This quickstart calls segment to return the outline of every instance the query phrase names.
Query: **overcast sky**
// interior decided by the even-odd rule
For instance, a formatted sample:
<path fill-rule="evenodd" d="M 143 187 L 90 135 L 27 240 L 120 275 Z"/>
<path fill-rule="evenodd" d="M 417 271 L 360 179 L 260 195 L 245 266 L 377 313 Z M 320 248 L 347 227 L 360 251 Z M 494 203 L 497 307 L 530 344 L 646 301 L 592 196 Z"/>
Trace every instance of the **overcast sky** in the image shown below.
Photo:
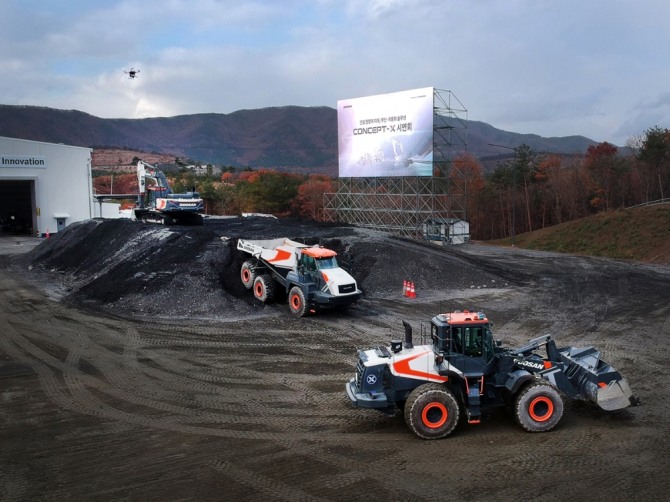
<path fill-rule="evenodd" d="M 293 105 L 336 107 L 339 100 L 427 87 L 448 90 L 467 108 L 467 119 L 481 121 L 508 131 L 553 136 L 581 135 L 623 146 L 628 138 L 654 126 L 670 127 L 670 2 L 666 0 L 10 0 L 0 0 L 0 103 L 79 110 L 103 118 L 143 118 Z M 135 80 L 123 72 L 132 68 L 140 70 Z"/>

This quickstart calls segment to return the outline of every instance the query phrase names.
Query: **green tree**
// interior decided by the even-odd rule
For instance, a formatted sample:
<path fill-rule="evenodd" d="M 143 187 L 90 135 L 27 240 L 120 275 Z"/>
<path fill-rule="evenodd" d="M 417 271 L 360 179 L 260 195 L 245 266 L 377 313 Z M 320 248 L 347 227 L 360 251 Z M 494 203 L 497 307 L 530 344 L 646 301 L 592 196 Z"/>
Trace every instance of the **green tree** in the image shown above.
<path fill-rule="evenodd" d="M 286 215 L 291 213 L 292 201 L 296 196 L 303 177 L 278 172 L 270 170 L 262 170 L 250 174 L 237 184 L 241 207 L 243 212 L 256 212 L 280 215 Z"/>
<path fill-rule="evenodd" d="M 500 199 L 500 204 L 504 219 L 508 221 L 509 235 L 522 231 L 530 231 L 533 227 L 533 215 L 531 201 L 532 189 L 531 185 L 534 183 L 536 167 L 538 160 L 537 155 L 530 146 L 523 144 L 515 149 L 515 158 L 500 163 L 489 178 L 490 183 L 495 187 Z M 525 212 L 526 218 L 520 218 Z"/>
<path fill-rule="evenodd" d="M 646 169 L 647 179 L 649 182 L 648 198 L 652 197 L 657 194 L 662 199 L 666 197 L 670 194 L 670 129 L 662 128 L 657 125 L 645 131 L 640 147 L 637 153 L 636 158 L 641 161 Z M 658 192 L 654 187 L 656 184 Z"/>

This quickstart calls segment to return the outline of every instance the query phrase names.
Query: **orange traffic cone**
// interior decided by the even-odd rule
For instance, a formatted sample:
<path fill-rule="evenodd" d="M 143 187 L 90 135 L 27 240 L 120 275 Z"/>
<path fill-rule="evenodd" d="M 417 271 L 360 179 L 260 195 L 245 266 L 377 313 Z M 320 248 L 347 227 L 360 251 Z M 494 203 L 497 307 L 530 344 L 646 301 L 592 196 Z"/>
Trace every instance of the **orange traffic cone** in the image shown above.
<path fill-rule="evenodd" d="M 403 282 L 403 296 L 407 296 L 407 288 L 408 284 L 406 283 L 409 281 L 405 280 Z"/>
<path fill-rule="evenodd" d="M 416 296 L 415 287 L 413 282 L 411 282 L 410 289 L 410 295 L 409 293 L 410 298 L 416 298 Z"/>
<path fill-rule="evenodd" d="M 46 234 L 46 239 L 49 239 L 50 235 L 49 230 L 47 227 Z"/>

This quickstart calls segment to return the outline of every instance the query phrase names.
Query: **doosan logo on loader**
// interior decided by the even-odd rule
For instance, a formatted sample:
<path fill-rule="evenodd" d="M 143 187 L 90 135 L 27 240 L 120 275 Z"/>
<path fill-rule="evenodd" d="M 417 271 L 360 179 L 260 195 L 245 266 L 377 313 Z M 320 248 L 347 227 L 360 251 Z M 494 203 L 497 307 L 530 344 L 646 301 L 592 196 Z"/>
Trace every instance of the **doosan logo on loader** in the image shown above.
<path fill-rule="evenodd" d="M 545 368 L 545 367 L 543 363 L 530 361 L 524 359 L 516 358 L 515 360 L 514 358 L 514 363 L 518 366 L 530 368 L 538 370 L 541 370 Z"/>

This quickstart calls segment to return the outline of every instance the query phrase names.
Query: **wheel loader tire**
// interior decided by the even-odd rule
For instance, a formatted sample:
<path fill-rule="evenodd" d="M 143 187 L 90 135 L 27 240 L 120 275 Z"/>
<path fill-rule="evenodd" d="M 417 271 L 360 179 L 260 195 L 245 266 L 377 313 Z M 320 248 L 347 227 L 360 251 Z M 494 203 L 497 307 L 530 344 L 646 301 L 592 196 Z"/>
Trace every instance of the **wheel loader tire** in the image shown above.
<path fill-rule="evenodd" d="M 293 286 L 290 291 L 288 297 L 288 302 L 290 310 L 294 315 L 301 317 L 305 316 L 307 311 L 306 307 L 306 303 L 304 294 L 301 288 L 297 286 Z"/>
<path fill-rule="evenodd" d="M 425 439 L 442 439 L 452 433 L 458 423 L 460 410 L 458 403 L 450 390 L 440 384 L 424 384 L 412 391 L 404 406 L 404 417 L 409 428 L 419 437 Z"/>
<path fill-rule="evenodd" d="M 563 416 L 564 406 L 563 400 L 557 389 L 548 383 L 538 382 L 524 387 L 518 394 L 515 400 L 514 407 L 514 415 L 517 422 L 521 427 L 530 432 L 546 432 L 555 428 L 558 424 Z"/>
<path fill-rule="evenodd" d="M 252 260 L 247 260 L 242 264 L 240 272 L 241 280 L 246 289 L 252 289 L 253 285 L 256 278 L 256 274 L 253 269 L 255 262 Z"/>
<path fill-rule="evenodd" d="M 268 274 L 263 274 L 256 277 L 254 281 L 253 286 L 254 296 L 258 299 L 265 303 L 271 303 L 274 298 L 275 289 L 275 285 L 272 277 Z"/>

